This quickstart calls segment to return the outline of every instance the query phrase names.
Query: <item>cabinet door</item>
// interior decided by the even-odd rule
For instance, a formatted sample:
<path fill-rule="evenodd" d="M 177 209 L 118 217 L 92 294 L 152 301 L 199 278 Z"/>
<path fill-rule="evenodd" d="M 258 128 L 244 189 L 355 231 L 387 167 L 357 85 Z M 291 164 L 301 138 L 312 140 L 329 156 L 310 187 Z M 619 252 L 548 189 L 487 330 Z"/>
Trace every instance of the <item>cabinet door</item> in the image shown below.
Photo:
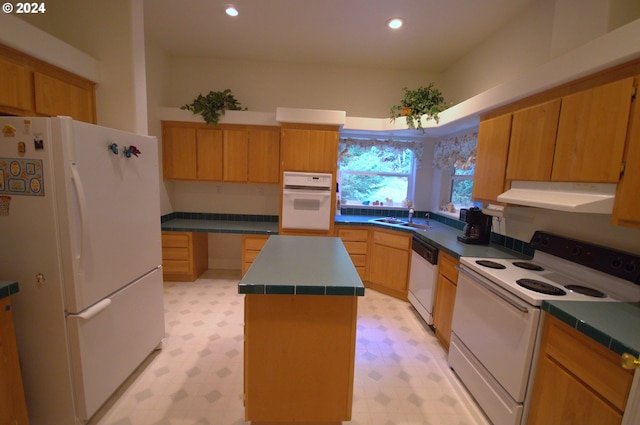
<path fill-rule="evenodd" d="M 327 172 L 331 173 L 335 171 L 337 163 L 337 154 L 338 130 L 283 128 L 282 149 L 282 166 L 284 171 Z"/>
<path fill-rule="evenodd" d="M 433 320 L 437 338 L 447 350 L 449 349 L 452 327 L 452 318 L 456 292 L 456 285 L 440 273 L 437 281 L 436 294 L 434 304 L 434 311 Z"/>
<path fill-rule="evenodd" d="M 257 127 L 250 130 L 249 139 L 248 164 L 248 178 L 249 182 L 258 183 L 278 183 L 280 180 L 280 132 L 279 128 L 261 128 Z"/>
<path fill-rule="evenodd" d="M 622 416 L 586 387 L 572 375 L 545 356 L 540 361 L 536 378 L 534 396 L 528 422 L 529 425 L 545 425 L 552 424 L 575 425 L 591 424 L 606 425 L 621 425 Z"/>
<path fill-rule="evenodd" d="M 27 425 L 27 415 L 22 381 L 17 350 L 12 314 L 10 306 L 10 298 L 0 299 L 0 424 L 5 425 Z"/>
<path fill-rule="evenodd" d="M 34 72 L 35 111 L 43 115 L 54 116 L 60 115 L 69 116 L 77 120 L 93 123 L 95 123 L 95 115 L 93 107 L 94 103 L 94 95 L 92 87 L 82 87 L 78 85 L 49 76 L 39 72 Z"/>
<path fill-rule="evenodd" d="M 172 179 L 195 180 L 197 176 L 197 159 L 196 136 L 196 129 L 191 127 L 184 127 L 163 126 L 163 137 L 162 142 L 163 150 L 163 175 L 164 179 Z"/>
<path fill-rule="evenodd" d="M 197 179 L 201 180 L 222 181 L 223 177 L 223 133 L 221 129 L 198 128 L 196 131 L 197 147 Z"/>
<path fill-rule="evenodd" d="M 562 98 L 561 108 L 552 175 L 552 180 L 557 181 L 592 182 L 606 182 L 617 183 L 619 179 L 627 131 L 633 86 L 633 76 L 625 79 L 586 90 Z"/>
<path fill-rule="evenodd" d="M 406 267 L 409 263 L 409 253 L 405 250 L 399 249 L 377 244 L 373 244 L 372 251 L 372 259 L 370 269 L 370 281 L 381 285 L 397 293 L 404 293 L 406 298 L 408 272 Z"/>
<path fill-rule="evenodd" d="M 0 58 L 0 74 L 3 78 L 0 78 L 0 105 L 21 110 L 28 111 L 33 110 L 33 89 L 31 83 L 31 73 L 26 67 L 4 59 Z"/>
<path fill-rule="evenodd" d="M 553 101 L 515 112 L 513 116 L 508 154 L 507 170 L 506 175 L 507 180 L 528 180 L 549 181 L 551 177 L 561 100 L 557 99 Z"/>
<path fill-rule="evenodd" d="M 247 129 L 225 129 L 223 132 L 223 180 L 230 182 L 248 182 L 248 166 L 249 144 L 249 134 Z"/>
<path fill-rule="evenodd" d="M 624 160 L 625 164 L 624 171 L 617 188 L 612 218 L 613 224 L 631 227 L 640 228 L 640 208 L 638 208 L 638 195 L 640 192 L 640 107 L 637 99 L 633 105 L 631 115 L 629 131 L 627 139 L 626 151 Z M 639 76 L 636 80 L 640 80 Z"/>
<path fill-rule="evenodd" d="M 508 154 L 511 128 L 512 114 L 508 114 L 486 120 L 480 122 L 479 126 L 473 188 L 471 197 L 475 200 L 491 201 L 496 202 L 497 196 L 504 192 L 505 188 L 506 167 Z"/>

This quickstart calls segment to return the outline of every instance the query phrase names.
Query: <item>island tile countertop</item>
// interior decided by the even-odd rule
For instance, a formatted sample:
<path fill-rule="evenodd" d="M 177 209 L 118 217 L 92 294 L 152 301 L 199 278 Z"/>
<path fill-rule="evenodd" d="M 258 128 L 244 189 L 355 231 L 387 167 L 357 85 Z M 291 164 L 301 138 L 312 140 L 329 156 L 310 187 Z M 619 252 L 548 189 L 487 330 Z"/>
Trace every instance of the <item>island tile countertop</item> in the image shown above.
<path fill-rule="evenodd" d="M 270 237 L 239 284 L 239 294 L 279 294 L 302 295 L 341 295 L 364 296 L 364 286 L 341 240 L 335 237 L 289 236 L 274 235 Z"/>
<path fill-rule="evenodd" d="M 19 290 L 18 282 L 12 281 L 0 281 L 0 299 L 7 297 L 20 291 Z"/>
<path fill-rule="evenodd" d="M 636 303 L 598 301 L 590 302 L 565 301 L 549 300 L 542 303 L 543 310 L 613 351 L 620 355 L 626 352 L 638 357 L 640 353 L 640 304 Z"/>

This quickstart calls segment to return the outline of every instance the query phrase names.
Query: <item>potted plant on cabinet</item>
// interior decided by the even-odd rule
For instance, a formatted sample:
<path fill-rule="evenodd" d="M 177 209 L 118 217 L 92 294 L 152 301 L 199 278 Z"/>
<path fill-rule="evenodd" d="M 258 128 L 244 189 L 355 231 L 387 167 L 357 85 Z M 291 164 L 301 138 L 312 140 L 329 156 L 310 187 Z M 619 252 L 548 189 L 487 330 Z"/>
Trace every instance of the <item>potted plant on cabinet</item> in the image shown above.
<path fill-rule="evenodd" d="M 435 87 L 434 83 L 431 83 L 424 87 L 419 87 L 414 90 L 410 90 L 404 87 L 404 95 L 399 105 L 395 105 L 391 107 L 390 112 L 391 120 L 395 121 L 395 119 L 405 115 L 407 126 L 410 128 L 415 128 L 424 132 L 421 119 L 422 115 L 426 115 L 427 120 L 434 118 L 438 123 L 438 113 L 442 111 L 447 107 L 441 92 Z"/>
<path fill-rule="evenodd" d="M 216 125 L 220 118 L 224 114 L 226 110 L 247 110 L 246 106 L 243 108 L 238 100 L 233 95 L 230 89 L 226 89 L 222 91 L 210 91 L 205 97 L 201 94 L 190 104 L 183 105 L 180 109 L 190 111 L 196 114 L 201 114 L 206 123 Z"/>

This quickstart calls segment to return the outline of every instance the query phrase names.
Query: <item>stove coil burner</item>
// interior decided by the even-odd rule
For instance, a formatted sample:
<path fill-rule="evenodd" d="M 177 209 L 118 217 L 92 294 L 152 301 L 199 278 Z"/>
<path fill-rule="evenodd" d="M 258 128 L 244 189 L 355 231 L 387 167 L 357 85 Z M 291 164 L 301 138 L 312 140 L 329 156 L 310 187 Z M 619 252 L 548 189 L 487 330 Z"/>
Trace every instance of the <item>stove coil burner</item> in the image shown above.
<path fill-rule="evenodd" d="M 533 279 L 519 279 L 515 282 L 522 287 L 537 292 L 555 296 L 561 296 L 566 295 L 566 291 L 562 289 L 549 284 L 544 282 Z"/>
<path fill-rule="evenodd" d="M 599 298 L 605 298 L 606 294 L 596 289 L 591 288 L 579 285 L 565 285 L 565 288 L 573 292 L 588 296 Z"/>
<path fill-rule="evenodd" d="M 529 262 L 517 262 L 517 261 L 512 263 L 514 266 L 529 270 L 536 271 L 544 271 L 544 268 L 536 264 Z"/>
<path fill-rule="evenodd" d="M 504 269 L 507 267 L 502 264 L 493 261 L 487 260 L 476 260 L 476 264 L 486 267 L 496 269 Z"/>

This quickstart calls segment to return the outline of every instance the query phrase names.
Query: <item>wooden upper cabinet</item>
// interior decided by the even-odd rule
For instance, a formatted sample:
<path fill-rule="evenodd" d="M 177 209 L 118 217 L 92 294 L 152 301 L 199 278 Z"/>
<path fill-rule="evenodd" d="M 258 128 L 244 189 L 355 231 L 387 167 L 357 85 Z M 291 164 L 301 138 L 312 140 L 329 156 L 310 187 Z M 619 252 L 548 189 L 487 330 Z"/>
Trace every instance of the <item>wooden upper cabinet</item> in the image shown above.
<path fill-rule="evenodd" d="M 496 201 L 497 196 L 504 192 L 505 186 L 506 169 L 512 120 L 512 114 L 507 114 L 481 121 L 479 125 L 476 156 L 476 166 L 474 174 L 474 183 L 472 193 L 473 200 Z"/>
<path fill-rule="evenodd" d="M 338 128 L 333 126 L 296 125 L 283 125 L 282 134 L 282 171 L 319 172 L 334 173 L 337 166 Z"/>
<path fill-rule="evenodd" d="M 563 97 L 555 149 L 554 165 L 551 177 L 553 181 L 559 181 L 617 183 L 619 179 L 623 157 L 633 90 L 633 76 Z"/>
<path fill-rule="evenodd" d="M 227 129 L 223 130 L 223 180 L 230 182 L 248 182 L 248 166 L 249 144 L 249 131 L 244 127 L 239 129 Z"/>
<path fill-rule="evenodd" d="M 86 79 L 3 45 L 0 45 L 0 112 L 20 116 L 69 116 L 74 119 L 91 123 L 97 123 L 95 101 L 95 83 Z"/>
<path fill-rule="evenodd" d="M 21 111 L 30 111 L 34 109 L 33 104 L 33 87 L 31 81 L 31 73 L 27 67 L 0 57 L 0 105 L 10 108 L 14 108 Z"/>
<path fill-rule="evenodd" d="M 95 104 L 93 89 L 85 84 L 84 87 L 80 85 L 38 72 L 34 72 L 35 112 L 45 115 L 50 116 L 62 115 L 71 117 L 77 120 L 95 123 L 94 103 Z"/>
<path fill-rule="evenodd" d="M 163 179 L 195 180 L 197 176 L 197 159 L 196 136 L 196 129 L 192 127 L 183 127 L 165 126 L 163 123 L 163 137 L 162 141 L 163 163 Z"/>
<path fill-rule="evenodd" d="M 254 127 L 250 129 L 249 141 L 248 164 L 248 179 L 250 182 L 273 183 L 278 183 L 280 180 L 280 169 L 279 165 L 280 159 L 280 129 L 276 127 Z"/>
<path fill-rule="evenodd" d="M 612 223 L 629 227 L 640 228 L 640 208 L 638 208 L 638 194 L 640 194 L 640 107 L 636 98 L 632 106 L 629 124 L 629 129 L 624 160 L 624 170 L 621 178 L 618 184 L 614 205 L 612 217 Z M 640 84 L 640 75 L 636 79 L 636 85 Z"/>
<path fill-rule="evenodd" d="M 532 180 L 547 181 L 551 179 L 561 100 L 557 99 L 546 103 L 521 110 L 513 113 L 510 141 L 508 151 L 508 158 L 506 176 L 507 180 Z"/>
<path fill-rule="evenodd" d="M 196 176 L 198 180 L 204 180 L 219 181 L 223 179 L 223 132 L 221 129 L 207 128 L 196 128 L 196 145 L 197 167 Z"/>

